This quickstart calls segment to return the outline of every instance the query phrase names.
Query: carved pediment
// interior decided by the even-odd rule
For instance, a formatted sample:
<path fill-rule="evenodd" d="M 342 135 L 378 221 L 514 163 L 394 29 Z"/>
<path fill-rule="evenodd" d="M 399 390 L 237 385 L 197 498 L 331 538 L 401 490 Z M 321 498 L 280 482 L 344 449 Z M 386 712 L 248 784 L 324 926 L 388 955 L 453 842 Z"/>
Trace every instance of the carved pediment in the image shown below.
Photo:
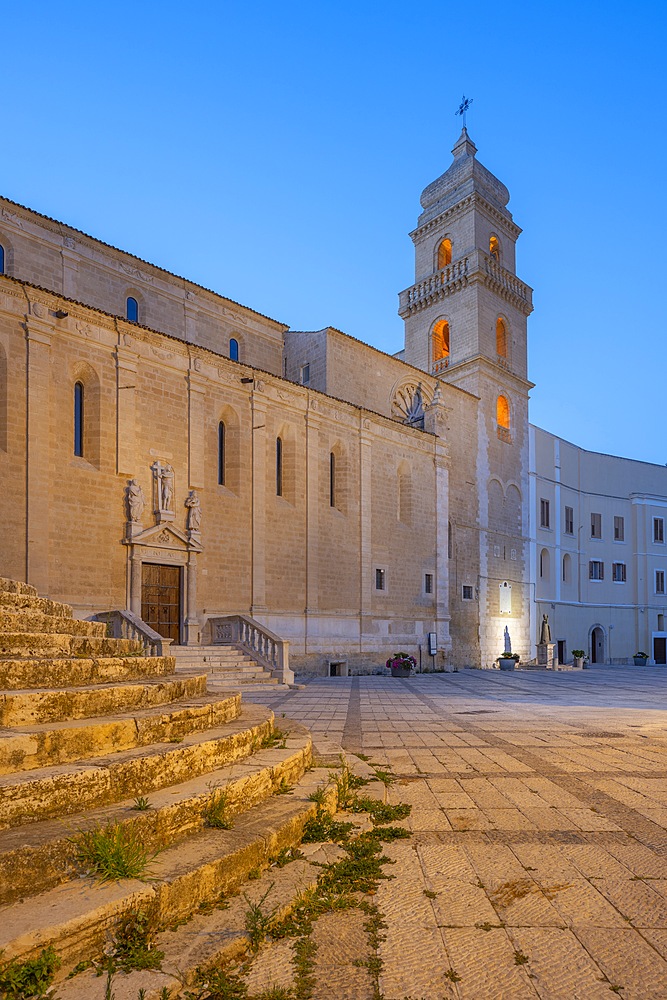
<path fill-rule="evenodd" d="M 155 549 L 162 549 L 186 553 L 191 551 L 202 552 L 202 546 L 170 523 L 162 523 L 150 527 L 129 539 L 125 539 L 125 544 L 139 545 Z"/>

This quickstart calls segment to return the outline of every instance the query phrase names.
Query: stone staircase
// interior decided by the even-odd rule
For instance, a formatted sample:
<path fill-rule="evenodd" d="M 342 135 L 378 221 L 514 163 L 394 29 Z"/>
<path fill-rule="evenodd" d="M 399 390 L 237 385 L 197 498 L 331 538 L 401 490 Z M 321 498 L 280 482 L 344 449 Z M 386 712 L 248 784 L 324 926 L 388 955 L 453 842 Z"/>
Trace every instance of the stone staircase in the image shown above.
<path fill-rule="evenodd" d="M 285 719 L 277 731 L 270 709 L 243 703 L 239 692 L 208 693 L 206 674 L 187 666 L 176 674 L 173 656 L 145 656 L 139 640 L 107 638 L 105 623 L 74 620 L 70 607 L 37 597 L 34 587 L 0 578 L 0 964 L 27 962 L 53 947 L 61 964 L 56 984 L 58 999 L 105 997 L 104 979 L 85 972 L 65 980 L 72 968 L 100 957 L 127 915 L 142 913 L 171 938 L 171 974 L 152 973 L 142 980 L 146 999 L 157 998 L 166 980 L 172 986 L 192 978 L 194 967 L 214 963 L 248 946 L 243 927 L 226 928 L 226 910 L 215 909 L 224 895 L 235 893 L 251 873 L 266 869 L 272 857 L 300 842 L 304 825 L 317 809 L 311 797 L 323 776 L 310 771 L 313 746 L 307 729 Z M 153 857 L 146 870 L 135 877 L 104 881 L 104 871 L 82 863 L 82 847 L 87 837 L 134 843 Z M 317 880 L 317 866 L 305 861 L 288 877 L 279 872 L 285 906 L 295 893 Z M 130 975 L 126 989 L 113 988 L 117 1000 L 138 996 Z M 326 790 L 326 807 L 335 809 L 335 791 Z"/>
<path fill-rule="evenodd" d="M 217 688 L 226 685 L 249 685 L 262 684 L 277 685 L 280 681 L 273 676 L 272 672 L 259 663 L 247 652 L 240 647 L 232 645 L 210 645 L 206 646 L 170 646 L 170 655 L 174 656 L 177 674 L 206 674 L 211 688 Z"/>

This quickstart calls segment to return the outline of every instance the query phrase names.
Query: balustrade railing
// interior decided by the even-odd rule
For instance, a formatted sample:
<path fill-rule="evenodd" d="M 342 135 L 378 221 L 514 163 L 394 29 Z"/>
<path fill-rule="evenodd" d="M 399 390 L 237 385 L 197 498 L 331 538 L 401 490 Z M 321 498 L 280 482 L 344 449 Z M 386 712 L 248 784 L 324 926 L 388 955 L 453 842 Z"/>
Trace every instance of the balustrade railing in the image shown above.
<path fill-rule="evenodd" d="M 284 683 L 293 683 L 294 676 L 289 666 L 289 643 L 252 618 L 244 615 L 209 618 L 207 625 L 210 630 L 210 640 L 213 645 L 221 644 L 230 644 L 240 646 Z"/>
<path fill-rule="evenodd" d="M 157 656 L 168 655 L 172 640 L 164 638 L 134 613 L 126 610 L 113 610 L 99 613 L 93 616 L 93 620 L 106 622 L 109 636 L 115 638 L 138 640 L 142 643 L 146 656 Z"/>
<path fill-rule="evenodd" d="M 431 374 L 435 376 L 445 370 L 449 367 L 449 357 L 445 357 L 436 360 L 432 362 L 431 370 Z"/>
<path fill-rule="evenodd" d="M 440 297 L 462 286 L 480 272 L 486 275 L 507 291 L 531 307 L 531 289 L 503 266 L 492 256 L 481 250 L 477 250 L 416 283 L 408 289 L 400 293 L 399 314 L 405 315 L 421 305 L 436 297 Z"/>
<path fill-rule="evenodd" d="M 530 299 L 528 286 L 506 269 L 491 255 L 482 254 L 482 259 L 483 267 L 487 275 L 497 281 L 501 286 L 527 303 Z"/>

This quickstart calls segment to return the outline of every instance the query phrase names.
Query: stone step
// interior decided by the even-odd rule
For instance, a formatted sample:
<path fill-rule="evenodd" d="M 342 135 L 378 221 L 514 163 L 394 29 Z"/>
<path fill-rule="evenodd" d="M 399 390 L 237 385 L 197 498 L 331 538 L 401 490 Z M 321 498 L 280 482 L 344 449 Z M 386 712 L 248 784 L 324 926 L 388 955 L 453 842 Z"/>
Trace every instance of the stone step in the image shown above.
<path fill-rule="evenodd" d="M 61 766 L 50 766 L 30 772 L 18 773 L 0 777 L 0 830 L 46 819 L 71 815 L 139 795 L 144 795 L 210 772 L 246 756 L 273 731 L 273 712 L 263 706 L 248 704 L 241 709 L 241 696 L 237 693 L 226 698 L 236 716 L 223 726 L 207 732 L 187 734 L 179 744 L 165 743 L 145 748 L 121 751 L 102 758 Z"/>
<path fill-rule="evenodd" d="M 316 804 L 308 798 L 322 780 L 311 772 L 305 775 L 290 795 L 269 798 L 240 816 L 231 830 L 205 830 L 166 850 L 153 861 L 150 881 L 126 880 L 110 884 L 98 884 L 88 878 L 65 883 L 37 896 L 17 901 L 4 909 L 0 937 L 0 949 L 6 962 L 37 957 L 43 948 L 53 946 L 63 963 L 61 976 L 79 962 L 92 959 L 100 954 L 122 915 L 140 909 L 154 916 L 161 926 L 170 926 L 190 918 L 202 904 L 219 902 L 221 895 L 236 892 L 253 869 L 262 868 L 283 849 L 299 843 L 307 819 L 316 812 Z M 200 946 L 193 954 L 201 955 L 206 949 Z M 208 939 L 208 951 L 213 943 Z"/>
<path fill-rule="evenodd" d="M 129 681 L 61 689 L 36 689 L 18 690 L 0 694 L 0 727 L 15 727 L 93 718 L 167 704 L 185 699 L 203 697 L 207 694 L 206 674 L 142 679 L 133 683 Z"/>
<path fill-rule="evenodd" d="M 94 684 L 166 676 L 174 673 L 174 660 L 172 656 L 159 657 L 131 655 L 127 657 L 117 656 L 108 656 L 93 658 L 48 658 L 40 657 L 17 659 L 0 659 L 0 690 L 17 690 L 29 688 L 42 688 L 47 680 L 51 688 L 73 687 Z M 203 673 L 193 670 L 191 676 Z"/>
<path fill-rule="evenodd" d="M 0 632 L 0 657 L 60 657 L 79 656 L 86 657 L 144 655 L 143 645 L 139 640 L 92 637 L 61 634 L 30 632 Z"/>
<path fill-rule="evenodd" d="M 8 593 L 21 594 L 29 596 L 37 597 L 37 589 L 33 586 L 22 582 L 0 577 L 0 590 Z"/>
<path fill-rule="evenodd" d="M 24 726 L 18 729 L 0 731 L 0 775 L 89 759 L 115 752 L 183 738 L 188 734 L 218 727 L 237 715 L 236 700 L 209 696 L 202 697 L 137 711 L 128 715 L 120 714 L 97 720 L 80 720 Z"/>
<path fill-rule="evenodd" d="M 223 788 L 225 796 L 225 813 L 231 819 L 274 793 L 284 781 L 291 786 L 298 782 L 311 762 L 311 737 L 306 728 L 291 722 L 283 746 L 256 751 L 242 760 L 193 777 L 177 785 L 151 791 L 148 810 L 136 811 L 133 798 L 61 819 L 38 822 L 26 827 L 0 832 L 0 906 L 46 891 L 76 875 L 76 848 L 72 841 L 73 833 L 111 824 L 121 824 L 133 827 L 148 850 L 153 851 L 174 843 L 204 828 L 203 812 L 212 795 Z"/>
<path fill-rule="evenodd" d="M 46 614 L 38 610 L 28 609 L 10 610 L 0 605 L 0 633 L 6 632 L 11 633 L 21 632 L 34 633 L 49 633 L 102 638 L 106 636 L 107 626 L 105 622 L 89 621 L 61 615 Z"/>
<path fill-rule="evenodd" d="M 5 610 L 34 610 L 49 615 L 70 618 L 72 617 L 72 610 L 70 606 L 47 599 L 24 594 L 17 594 L 0 590 L 0 606 Z"/>

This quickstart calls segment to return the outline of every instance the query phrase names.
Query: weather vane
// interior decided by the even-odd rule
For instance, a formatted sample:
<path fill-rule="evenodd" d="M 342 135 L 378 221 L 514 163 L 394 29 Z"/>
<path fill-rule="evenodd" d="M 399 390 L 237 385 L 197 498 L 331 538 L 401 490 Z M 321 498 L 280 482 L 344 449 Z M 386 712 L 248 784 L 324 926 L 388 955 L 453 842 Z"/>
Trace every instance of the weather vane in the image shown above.
<path fill-rule="evenodd" d="M 470 107 L 473 102 L 473 99 L 468 99 L 463 95 L 461 103 L 455 113 L 456 116 L 462 116 L 463 122 L 463 127 L 466 128 L 466 112 Z"/>

